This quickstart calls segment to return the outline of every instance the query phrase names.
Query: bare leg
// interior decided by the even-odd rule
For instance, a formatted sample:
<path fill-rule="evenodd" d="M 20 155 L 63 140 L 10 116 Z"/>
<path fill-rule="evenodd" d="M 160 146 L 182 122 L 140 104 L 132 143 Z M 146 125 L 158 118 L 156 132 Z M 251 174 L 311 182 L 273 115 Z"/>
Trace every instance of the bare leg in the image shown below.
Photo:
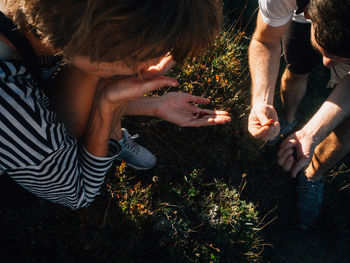
<path fill-rule="evenodd" d="M 348 118 L 342 123 L 321 142 L 316 148 L 310 164 L 305 171 L 306 177 L 311 178 L 318 180 L 322 178 L 324 173 L 330 169 L 347 154 L 350 150 L 350 118 Z"/>
<path fill-rule="evenodd" d="M 306 91 L 308 74 L 295 74 L 291 72 L 286 68 L 282 76 L 281 81 L 281 98 L 284 111 L 284 115 L 288 123 L 292 123 L 294 120 L 296 111 L 300 102 L 304 96 Z"/>

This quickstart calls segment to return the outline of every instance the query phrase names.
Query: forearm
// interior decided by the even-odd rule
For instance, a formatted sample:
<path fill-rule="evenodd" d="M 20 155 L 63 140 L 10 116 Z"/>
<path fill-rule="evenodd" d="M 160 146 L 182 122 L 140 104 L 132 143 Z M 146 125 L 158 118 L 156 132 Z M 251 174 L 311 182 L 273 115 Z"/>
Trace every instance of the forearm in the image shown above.
<path fill-rule="evenodd" d="M 124 114 L 126 115 L 151 116 L 157 116 L 158 105 L 161 98 L 162 97 L 150 97 L 146 96 L 148 97 L 143 97 L 134 101 L 129 102 L 126 107 L 125 110 Z"/>
<path fill-rule="evenodd" d="M 290 22 L 287 23 L 281 26 L 275 27 L 270 26 L 264 21 L 260 12 L 259 11 L 257 19 L 257 25 L 249 47 L 249 63 L 252 81 L 252 105 L 263 104 L 272 105 L 273 102 L 275 86 L 279 70 L 281 50 L 281 38 L 286 31 L 288 30 Z"/>
<path fill-rule="evenodd" d="M 312 137 L 317 144 L 323 140 L 326 136 L 346 118 L 350 116 L 350 76 L 349 74 L 344 78 L 343 78 L 335 88 L 327 99 L 316 113 L 306 125 L 302 129 L 308 136 Z"/>
<path fill-rule="evenodd" d="M 124 114 L 125 107 L 127 102 L 122 101 L 111 104 L 107 102 L 103 99 L 101 99 L 101 94 L 97 95 L 93 106 L 91 112 L 90 118 L 87 124 L 86 130 L 84 134 L 84 145 L 89 152 L 94 155 L 102 157 L 107 156 L 108 152 L 109 140 L 112 139 L 116 140 L 120 140 L 120 131 L 116 130 L 116 127 L 120 127 L 120 122 L 121 118 Z"/>
<path fill-rule="evenodd" d="M 250 45 L 249 50 L 249 63 L 252 81 L 252 106 L 260 103 L 272 105 L 273 103 L 274 94 L 275 86 L 278 74 L 280 61 L 281 47 L 279 43 L 273 44 L 266 44 L 257 40 L 253 38 Z"/>
<path fill-rule="evenodd" d="M 107 156 L 108 150 L 108 144 L 112 129 L 113 126 L 112 117 L 106 117 L 100 109 L 96 108 L 93 110 L 88 123 L 87 128 L 84 134 L 84 145 L 88 151 L 92 154 L 96 156 Z"/>

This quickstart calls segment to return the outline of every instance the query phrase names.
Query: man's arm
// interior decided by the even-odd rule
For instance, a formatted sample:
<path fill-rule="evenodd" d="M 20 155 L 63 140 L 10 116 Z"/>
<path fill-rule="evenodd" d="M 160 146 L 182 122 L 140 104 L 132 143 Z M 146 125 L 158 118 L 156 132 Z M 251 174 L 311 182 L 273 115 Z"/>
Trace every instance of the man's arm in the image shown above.
<path fill-rule="evenodd" d="M 286 140 L 282 142 L 278 154 L 278 163 L 287 171 L 291 171 L 293 178 L 303 167 L 307 166 L 311 159 L 315 148 L 320 142 L 324 140 L 329 133 L 350 115 L 350 73 L 342 79 L 316 113 L 302 129 L 289 136 Z M 294 160 L 293 153 L 296 149 L 297 159 Z"/>
<path fill-rule="evenodd" d="M 257 21 L 257 25 L 249 47 L 249 63 L 252 81 L 252 110 L 249 119 L 248 129 L 253 136 L 266 141 L 274 138 L 279 132 L 279 124 L 275 121 L 276 125 L 272 126 L 263 126 L 270 119 L 278 120 L 276 111 L 273 106 L 273 102 L 275 86 L 279 70 L 281 51 L 281 36 L 285 33 L 289 26 L 289 23 L 278 27 L 273 27 L 266 24 L 259 11 Z"/>

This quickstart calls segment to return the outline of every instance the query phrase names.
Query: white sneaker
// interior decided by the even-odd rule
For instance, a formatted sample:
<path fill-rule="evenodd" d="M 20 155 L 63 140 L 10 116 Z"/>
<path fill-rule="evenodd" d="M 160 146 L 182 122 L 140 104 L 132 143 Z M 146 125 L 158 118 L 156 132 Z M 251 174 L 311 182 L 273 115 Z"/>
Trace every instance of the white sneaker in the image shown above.
<path fill-rule="evenodd" d="M 131 136 L 126 129 L 122 128 L 122 139 L 118 143 L 120 144 L 121 150 L 117 158 L 119 160 L 124 160 L 128 166 L 138 170 L 145 170 L 150 169 L 155 166 L 156 162 L 156 158 L 150 151 L 143 147 L 133 141 L 133 139 L 137 139 L 138 135 Z"/>

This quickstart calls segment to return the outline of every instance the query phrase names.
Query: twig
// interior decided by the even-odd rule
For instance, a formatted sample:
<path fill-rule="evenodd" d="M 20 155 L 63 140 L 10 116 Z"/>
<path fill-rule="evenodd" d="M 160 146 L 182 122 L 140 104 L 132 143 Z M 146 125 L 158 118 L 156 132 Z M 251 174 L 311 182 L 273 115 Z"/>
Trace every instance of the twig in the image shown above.
<path fill-rule="evenodd" d="M 259 227 L 268 215 L 278 208 L 278 205 L 275 206 L 275 207 L 266 214 L 265 215 L 258 224 L 257 227 Z"/>

